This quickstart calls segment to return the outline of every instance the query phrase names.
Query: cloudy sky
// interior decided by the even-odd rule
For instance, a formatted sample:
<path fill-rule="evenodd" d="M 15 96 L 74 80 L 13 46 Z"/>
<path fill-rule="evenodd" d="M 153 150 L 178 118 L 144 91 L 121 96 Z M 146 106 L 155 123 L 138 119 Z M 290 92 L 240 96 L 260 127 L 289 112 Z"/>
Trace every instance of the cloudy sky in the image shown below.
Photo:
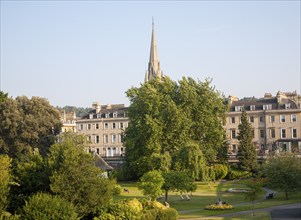
<path fill-rule="evenodd" d="M 275 94 L 279 91 L 289 92 L 294 91 L 301 92 L 300 62 L 300 1 L 99 1 L 1 1 L 1 90 L 14 97 L 24 95 L 29 97 L 36 96 L 47 98 L 52 105 L 57 106 L 73 105 L 80 107 L 89 107 L 95 101 L 105 104 L 123 103 L 129 105 L 125 91 L 133 86 L 138 86 L 143 82 L 148 63 L 151 35 L 152 17 L 154 17 L 159 58 L 163 72 L 174 80 L 179 80 L 185 75 L 202 81 L 207 78 L 212 78 L 212 84 L 226 96 L 234 95 L 240 98 L 253 96 L 261 97 L 267 92 Z"/>

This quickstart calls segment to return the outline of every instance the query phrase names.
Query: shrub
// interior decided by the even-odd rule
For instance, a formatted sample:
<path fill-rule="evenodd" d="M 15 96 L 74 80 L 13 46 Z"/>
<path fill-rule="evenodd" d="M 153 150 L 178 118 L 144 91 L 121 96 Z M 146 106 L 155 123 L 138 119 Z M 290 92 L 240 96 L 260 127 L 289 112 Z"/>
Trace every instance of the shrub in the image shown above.
<path fill-rule="evenodd" d="M 37 219 L 46 220 L 65 220 L 63 219 L 70 220 L 74 220 L 79 219 L 77 216 L 76 210 L 73 204 L 69 202 L 58 196 L 53 196 L 49 194 L 43 193 L 39 193 L 30 197 L 28 201 L 26 201 L 24 206 L 23 207 L 22 218 L 20 219 L 29 220 L 33 220 Z"/>
<path fill-rule="evenodd" d="M 228 210 L 233 209 L 233 206 L 229 204 L 220 204 L 222 205 L 216 204 L 211 204 L 209 205 L 208 205 L 204 208 L 207 210 Z"/>
<path fill-rule="evenodd" d="M 94 217 L 93 220 L 115 220 L 116 219 L 115 216 L 109 213 L 105 213 L 103 214 L 98 217 Z"/>
<path fill-rule="evenodd" d="M 176 209 L 172 208 L 169 208 L 165 209 L 160 209 L 159 213 L 157 214 L 159 214 L 157 219 L 164 220 L 177 220 L 178 218 L 178 213 Z"/>
<path fill-rule="evenodd" d="M 225 177 L 229 180 L 240 179 L 244 178 L 248 178 L 252 176 L 252 173 L 248 171 L 234 170 L 230 170 L 228 173 L 227 177 Z"/>
<path fill-rule="evenodd" d="M 122 187 L 120 185 L 116 184 L 113 189 L 113 194 L 114 196 L 119 195 L 120 195 L 122 191 Z"/>
<path fill-rule="evenodd" d="M 117 219 L 139 219 L 141 215 L 143 208 L 141 203 L 135 198 L 136 199 L 117 201 L 118 202 L 113 202 L 109 205 L 108 209 L 108 213 L 115 217 Z M 102 216 L 103 216 L 102 214 L 99 218 Z"/>
<path fill-rule="evenodd" d="M 220 164 L 216 164 L 215 166 L 214 164 L 214 168 L 215 176 L 216 180 L 225 178 L 227 176 L 228 172 L 228 167 L 226 165 Z"/>

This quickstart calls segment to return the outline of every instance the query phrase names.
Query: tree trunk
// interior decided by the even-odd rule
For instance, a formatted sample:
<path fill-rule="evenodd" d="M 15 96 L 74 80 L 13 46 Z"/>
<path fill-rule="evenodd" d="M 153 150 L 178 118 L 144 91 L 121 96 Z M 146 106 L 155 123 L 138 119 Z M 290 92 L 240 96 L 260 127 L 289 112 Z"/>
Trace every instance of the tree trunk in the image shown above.
<path fill-rule="evenodd" d="M 165 202 L 167 202 L 168 195 L 168 191 L 165 191 Z"/>

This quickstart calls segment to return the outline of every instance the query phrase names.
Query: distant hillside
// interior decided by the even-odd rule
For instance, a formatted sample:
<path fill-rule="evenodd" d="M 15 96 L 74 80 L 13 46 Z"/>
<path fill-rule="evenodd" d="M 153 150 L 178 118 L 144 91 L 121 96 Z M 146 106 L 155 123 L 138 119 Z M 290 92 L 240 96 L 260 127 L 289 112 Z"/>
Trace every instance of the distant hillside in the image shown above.
<path fill-rule="evenodd" d="M 76 117 L 81 117 L 87 114 L 89 114 L 87 113 L 93 109 L 91 108 L 87 108 L 72 106 L 67 106 L 63 107 L 56 107 L 57 109 L 61 111 L 61 110 L 65 110 L 67 112 L 74 112 L 76 113 Z"/>

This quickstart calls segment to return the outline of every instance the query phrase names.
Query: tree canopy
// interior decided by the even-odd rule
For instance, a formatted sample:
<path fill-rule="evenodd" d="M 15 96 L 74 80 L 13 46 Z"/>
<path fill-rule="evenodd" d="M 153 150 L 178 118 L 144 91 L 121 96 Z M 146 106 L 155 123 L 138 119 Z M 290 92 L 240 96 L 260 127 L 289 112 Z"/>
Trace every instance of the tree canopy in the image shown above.
<path fill-rule="evenodd" d="M 301 159 L 292 154 L 285 154 L 283 155 L 279 155 L 269 158 L 264 165 L 263 170 L 265 175 L 268 179 L 268 183 L 273 187 L 282 191 L 285 193 L 286 199 L 288 199 L 288 193 L 290 192 L 301 191 Z"/>
<path fill-rule="evenodd" d="M 131 103 L 128 110 L 128 114 L 130 121 L 129 125 L 124 134 L 124 144 L 127 150 L 126 157 L 126 170 L 129 177 L 138 178 L 145 173 L 154 169 L 165 171 L 179 169 L 176 165 L 178 156 L 184 153 L 182 149 L 192 143 L 201 151 L 206 162 L 214 160 L 220 147 L 222 146 L 223 136 L 223 124 L 227 107 L 223 102 L 225 98 L 210 85 L 210 79 L 204 82 L 196 81 L 191 78 L 184 78 L 176 83 L 167 77 L 161 80 L 154 79 L 142 85 L 138 88 L 131 88 L 126 93 Z M 200 158 L 190 158 L 198 163 Z M 193 167 L 197 168 L 199 166 L 194 163 Z M 192 161 L 186 165 L 191 166 Z M 201 156 L 201 152 L 197 155 Z M 186 150 L 193 150 L 192 148 Z"/>
<path fill-rule="evenodd" d="M 33 97 L 29 100 L 26 96 L 22 96 L 15 99 L 7 98 L 0 102 L 0 153 L 6 153 L 13 158 L 26 152 L 31 148 L 38 148 L 43 155 L 46 155 L 50 147 L 50 145 L 54 143 L 55 139 L 55 135 L 59 133 L 61 125 L 59 112 L 45 99 L 37 97 Z"/>

